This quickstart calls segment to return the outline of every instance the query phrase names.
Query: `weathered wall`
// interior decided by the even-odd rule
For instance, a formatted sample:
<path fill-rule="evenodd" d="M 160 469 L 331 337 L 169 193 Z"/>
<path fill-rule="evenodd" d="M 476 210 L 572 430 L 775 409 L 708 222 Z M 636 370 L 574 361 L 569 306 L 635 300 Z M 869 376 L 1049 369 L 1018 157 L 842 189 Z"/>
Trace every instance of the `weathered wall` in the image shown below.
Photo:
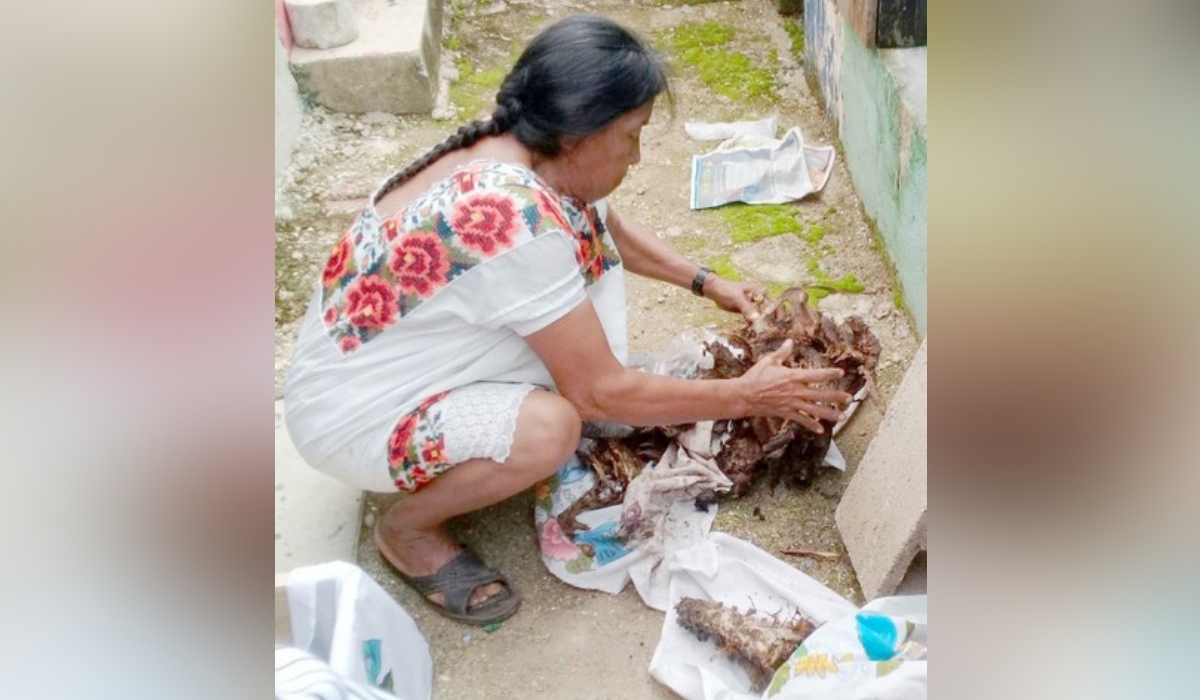
<path fill-rule="evenodd" d="M 298 135 L 303 107 L 293 78 L 289 70 L 280 28 L 277 23 L 273 39 L 275 46 L 275 179 L 277 186 L 282 171 L 288 165 Z"/>
<path fill-rule="evenodd" d="M 927 334 L 927 129 L 926 48 L 876 50 L 867 48 L 838 11 L 835 0 L 805 0 L 806 65 L 820 91 L 828 115 L 837 122 L 845 159 L 867 214 L 875 221 L 898 275 L 905 301 L 921 334 Z"/>

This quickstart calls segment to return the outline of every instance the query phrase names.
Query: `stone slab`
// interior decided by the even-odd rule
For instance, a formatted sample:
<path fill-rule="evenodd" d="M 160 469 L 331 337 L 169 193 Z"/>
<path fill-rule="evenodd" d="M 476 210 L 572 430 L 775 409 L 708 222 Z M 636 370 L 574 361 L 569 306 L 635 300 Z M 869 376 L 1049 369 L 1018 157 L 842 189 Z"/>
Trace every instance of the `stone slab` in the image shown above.
<path fill-rule="evenodd" d="M 316 103 L 337 111 L 349 113 L 384 112 L 398 114 L 428 113 L 434 107 L 438 83 L 437 76 L 442 28 L 443 0 L 350 0 L 359 34 L 357 39 L 342 46 L 321 50 L 294 46 L 288 59 L 301 94 Z"/>
<path fill-rule="evenodd" d="M 835 514 L 835 519 L 855 570 L 863 593 L 867 600 L 894 593 L 909 570 L 918 552 L 927 549 L 927 469 L 928 453 L 927 430 L 927 338 L 919 348 L 877 432 L 844 494 Z"/>
<path fill-rule="evenodd" d="M 287 572 L 296 568 L 336 560 L 355 562 L 360 529 L 363 493 L 311 468 L 298 453 L 283 423 L 284 410 L 283 401 L 275 402 L 275 572 Z"/>
<path fill-rule="evenodd" d="M 295 44 L 304 48 L 317 49 L 326 49 L 344 45 L 358 38 L 358 31 L 350 0 L 283 0 Z"/>

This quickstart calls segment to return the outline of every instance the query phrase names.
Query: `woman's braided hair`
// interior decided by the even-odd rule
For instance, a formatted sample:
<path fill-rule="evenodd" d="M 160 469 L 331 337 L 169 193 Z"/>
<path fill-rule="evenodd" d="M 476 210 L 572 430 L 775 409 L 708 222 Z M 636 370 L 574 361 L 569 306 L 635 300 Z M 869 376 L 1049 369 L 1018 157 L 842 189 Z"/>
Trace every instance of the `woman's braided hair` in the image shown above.
<path fill-rule="evenodd" d="M 531 151 L 548 157 L 560 154 L 565 140 L 582 138 L 598 132 L 615 119 L 654 100 L 661 93 L 670 93 L 666 64 L 635 35 L 609 19 L 596 15 L 581 14 L 567 17 L 546 28 L 531 41 L 499 88 L 491 119 L 471 121 L 386 182 L 380 190 L 381 197 L 450 152 L 471 146 L 484 137 L 510 132 Z"/>

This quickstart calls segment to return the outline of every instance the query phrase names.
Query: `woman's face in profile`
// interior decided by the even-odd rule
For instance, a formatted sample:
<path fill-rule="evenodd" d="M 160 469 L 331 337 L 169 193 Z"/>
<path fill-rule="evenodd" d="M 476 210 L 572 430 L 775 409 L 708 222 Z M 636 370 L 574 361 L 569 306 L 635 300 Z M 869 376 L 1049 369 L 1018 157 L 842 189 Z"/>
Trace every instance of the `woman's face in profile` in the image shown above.
<path fill-rule="evenodd" d="M 567 193 L 591 203 L 610 195 L 623 180 L 630 166 L 637 164 L 640 160 L 640 140 L 642 128 L 649 122 L 653 112 L 653 103 L 648 103 L 617 118 L 600 131 L 585 138 L 566 149 L 565 156 L 570 167 L 571 185 Z"/>

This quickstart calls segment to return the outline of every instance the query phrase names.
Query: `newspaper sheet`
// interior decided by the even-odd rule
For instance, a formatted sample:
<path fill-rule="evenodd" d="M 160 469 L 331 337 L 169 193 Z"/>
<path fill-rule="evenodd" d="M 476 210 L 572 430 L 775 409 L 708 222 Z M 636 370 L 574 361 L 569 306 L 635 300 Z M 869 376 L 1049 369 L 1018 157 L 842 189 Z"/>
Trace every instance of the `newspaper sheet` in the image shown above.
<path fill-rule="evenodd" d="M 692 184 L 690 205 L 692 209 L 710 208 L 737 201 L 749 203 L 780 203 L 797 200 L 824 188 L 832 170 L 835 152 L 831 146 L 805 146 L 799 128 L 793 127 L 779 140 L 754 136 L 741 136 L 725 141 L 713 152 L 693 157 L 691 179 Z"/>

